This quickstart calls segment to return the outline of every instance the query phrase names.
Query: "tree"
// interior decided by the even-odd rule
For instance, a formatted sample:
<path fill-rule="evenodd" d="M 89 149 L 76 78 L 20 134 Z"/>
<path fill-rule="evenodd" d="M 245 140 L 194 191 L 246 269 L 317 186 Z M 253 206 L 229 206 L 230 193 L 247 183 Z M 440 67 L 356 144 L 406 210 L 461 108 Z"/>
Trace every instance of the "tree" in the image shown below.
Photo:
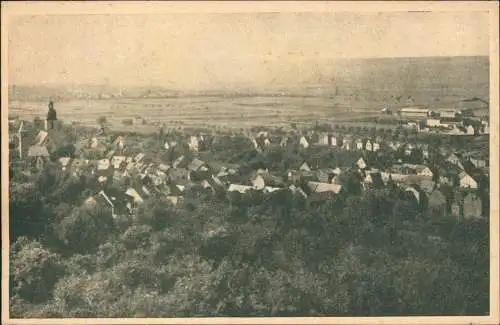
<path fill-rule="evenodd" d="M 102 210 L 97 206 L 91 209 L 83 208 L 76 208 L 56 226 L 56 235 L 66 246 L 77 252 L 90 252 L 96 249 L 109 235 L 113 230 L 113 220 L 108 211 Z"/>
<path fill-rule="evenodd" d="M 101 127 L 108 123 L 107 117 L 103 116 L 100 116 L 97 120 L 97 124 L 101 126 Z"/>
<path fill-rule="evenodd" d="M 41 234 L 45 220 L 44 221 L 43 205 L 40 199 L 39 192 L 33 183 L 10 183 L 9 201 L 10 223 L 10 236 L 12 243 L 18 236 L 23 236 L 34 237 Z"/>
<path fill-rule="evenodd" d="M 53 288 L 59 277 L 64 274 L 64 268 L 61 262 L 60 256 L 51 252 L 45 248 L 37 241 L 31 241 L 25 237 L 20 237 L 14 244 L 11 249 L 11 254 L 10 273 L 11 283 L 10 287 L 12 296 L 18 295 L 24 300 L 35 303 L 40 303 L 45 301 L 51 297 Z"/>

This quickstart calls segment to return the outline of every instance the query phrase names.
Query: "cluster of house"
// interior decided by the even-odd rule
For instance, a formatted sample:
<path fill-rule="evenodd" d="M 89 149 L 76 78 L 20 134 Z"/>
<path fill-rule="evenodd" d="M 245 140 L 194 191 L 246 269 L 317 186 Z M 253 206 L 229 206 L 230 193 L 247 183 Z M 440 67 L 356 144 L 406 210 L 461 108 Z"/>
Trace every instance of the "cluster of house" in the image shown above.
<path fill-rule="evenodd" d="M 315 133 L 310 135 L 298 136 L 298 143 L 303 148 L 313 146 L 331 146 L 351 150 L 360 150 L 359 154 L 354 161 L 334 168 L 320 169 L 314 164 L 306 161 L 296 168 L 280 174 L 264 169 L 255 170 L 251 175 L 241 175 L 238 166 L 210 164 L 196 157 L 205 139 L 202 135 L 188 136 L 179 143 L 178 139 L 170 139 L 164 142 L 163 148 L 167 150 L 180 145 L 186 145 L 194 154 L 192 159 L 181 155 L 168 162 L 155 162 L 145 153 L 128 150 L 124 137 L 118 137 L 109 145 L 104 145 L 99 137 L 91 137 L 82 144 L 88 149 L 100 151 L 104 155 L 97 159 L 61 157 L 58 161 L 61 170 L 71 176 L 91 175 L 100 189 L 84 203 L 91 206 L 97 204 L 110 208 L 114 216 L 132 212 L 150 198 L 162 197 L 175 204 L 182 200 L 187 189 L 193 187 L 214 192 L 243 193 L 250 191 L 261 191 L 265 193 L 288 190 L 309 199 L 321 198 L 322 193 L 341 195 L 350 194 L 349 184 L 356 183 L 363 190 L 395 186 L 407 194 L 407 198 L 430 209 L 459 217 L 480 217 L 488 213 L 482 193 L 481 181 L 477 175 L 470 175 L 468 165 L 487 171 L 487 161 L 469 157 L 461 157 L 454 153 L 442 152 L 443 157 L 441 166 L 413 165 L 399 162 L 384 170 L 375 169 L 363 151 L 375 152 L 387 148 L 398 150 L 402 148 L 407 155 L 417 148 L 421 149 L 424 157 L 428 157 L 428 146 L 395 142 L 386 143 L 379 139 L 356 139 L 350 136 L 339 136 L 328 133 Z M 50 137 L 46 131 L 40 130 L 28 148 L 27 155 L 37 168 L 42 168 L 50 156 L 46 146 Z M 292 139 L 286 136 L 274 137 L 265 132 L 249 137 L 256 150 L 273 145 L 286 146 Z M 453 189 L 451 194 L 447 192 L 449 188 Z"/>
<path fill-rule="evenodd" d="M 421 132 L 432 132 L 453 135 L 467 135 L 490 134 L 489 121 L 486 119 L 473 116 L 467 116 L 467 123 L 465 118 L 464 113 L 461 109 L 449 109 L 433 110 L 423 107 L 406 107 L 399 110 L 399 115 L 409 120 L 406 126 L 407 127 L 416 129 Z"/>
<path fill-rule="evenodd" d="M 149 162 L 145 154 L 141 153 L 134 156 L 111 155 L 107 158 L 92 162 L 79 159 L 60 158 L 61 169 L 70 170 L 77 175 L 82 166 L 87 166 L 87 171 L 94 176 L 100 186 L 98 194 L 88 199 L 86 204 L 99 203 L 110 208 L 115 216 L 125 213 L 131 213 L 148 199 L 162 197 L 168 200 L 174 205 L 183 199 L 186 189 L 193 188 L 222 193 L 238 193 L 243 194 L 253 191 L 268 193 L 284 190 L 289 190 L 296 194 L 313 201 L 323 198 L 322 194 L 350 195 L 349 182 L 358 183 L 361 190 L 380 189 L 394 186 L 406 194 L 405 198 L 414 201 L 419 207 L 429 209 L 441 215 L 449 214 L 457 217 L 470 218 L 479 218 L 487 213 L 481 190 L 480 181 L 465 171 L 462 158 L 453 153 L 443 159 L 443 165 L 436 171 L 425 165 L 396 164 L 385 170 L 371 169 L 369 160 L 361 153 L 357 159 L 351 163 L 334 168 L 316 169 L 306 162 L 284 174 L 262 169 L 256 170 L 249 175 L 241 175 L 238 166 L 216 166 L 196 158 L 178 157 L 169 164 Z"/>
<path fill-rule="evenodd" d="M 458 218 L 479 218 L 488 213 L 479 181 L 465 171 L 460 159 L 455 153 L 443 158 L 444 163 L 435 172 L 427 165 L 403 164 L 394 164 L 389 169 L 381 170 L 371 167 L 367 159 L 362 154 L 354 162 L 342 167 L 323 169 L 313 169 L 306 161 L 295 170 L 290 170 L 285 177 L 274 175 L 267 170 L 258 170 L 248 184 L 230 184 L 227 190 L 243 193 L 254 190 L 266 192 L 273 192 L 288 189 L 305 197 L 313 199 L 322 193 L 330 193 L 336 195 L 349 194 L 349 184 L 358 184 L 361 191 L 368 191 L 372 189 L 382 189 L 393 186 L 408 194 L 406 198 L 411 200 L 423 209 L 429 209 L 440 215 L 452 215 Z"/>
<path fill-rule="evenodd" d="M 429 158 L 429 145 L 421 143 L 405 142 L 397 140 L 388 140 L 380 136 L 372 137 L 365 137 L 355 136 L 351 134 L 344 134 L 337 132 L 317 132 L 311 131 L 306 134 L 295 137 L 290 136 L 274 137 L 269 136 L 267 132 L 261 132 L 255 137 L 250 138 L 256 150 L 262 150 L 266 148 L 277 144 L 281 147 L 285 147 L 290 144 L 297 143 L 301 148 L 305 149 L 313 147 L 330 147 L 338 150 L 351 151 L 365 151 L 369 152 L 390 151 L 403 151 L 405 155 L 409 155 L 415 150 L 420 150 L 425 158 Z"/>

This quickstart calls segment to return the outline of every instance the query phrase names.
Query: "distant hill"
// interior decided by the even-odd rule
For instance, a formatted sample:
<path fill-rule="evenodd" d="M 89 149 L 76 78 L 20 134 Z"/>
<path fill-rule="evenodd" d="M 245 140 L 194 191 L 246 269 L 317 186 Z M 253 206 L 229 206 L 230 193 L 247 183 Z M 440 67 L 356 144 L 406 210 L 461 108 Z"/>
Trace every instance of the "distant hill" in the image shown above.
<path fill-rule="evenodd" d="M 436 57 L 414 58 L 340 59 L 315 59 L 301 61 L 297 66 L 297 71 L 286 74 L 301 76 L 300 71 L 315 71 L 304 78 L 286 79 L 277 72 L 274 78 L 265 86 L 242 86 L 234 85 L 230 88 L 194 91 L 189 92 L 165 88 L 160 86 L 148 87 L 119 87 L 104 85 L 83 85 L 58 87 L 38 86 L 9 86 L 9 100 L 83 99 L 132 98 L 150 98 L 201 95 L 254 96 L 274 96 L 278 95 L 299 96 L 354 97 L 358 99 L 379 101 L 383 100 L 400 101 L 404 100 L 421 101 L 433 101 L 436 105 L 447 102 L 447 97 L 460 98 L 478 97 L 488 100 L 489 92 L 489 58 L 482 57 Z"/>

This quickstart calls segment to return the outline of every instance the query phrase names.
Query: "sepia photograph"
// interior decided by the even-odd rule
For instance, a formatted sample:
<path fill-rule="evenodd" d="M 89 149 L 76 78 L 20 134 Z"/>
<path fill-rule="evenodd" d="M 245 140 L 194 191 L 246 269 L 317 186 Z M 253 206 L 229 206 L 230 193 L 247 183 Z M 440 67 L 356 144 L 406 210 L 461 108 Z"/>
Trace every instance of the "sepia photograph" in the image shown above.
<path fill-rule="evenodd" d="M 90 322 L 100 319 L 157 319 L 202 318 L 204 323 L 222 318 L 233 324 L 237 319 L 258 320 L 309 318 L 317 322 L 340 318 L 395 317 L 478 317 L 474 323 L 498 324 L 498 238 L 498 4 L 491 2 L 389 4 L 383 1 L 360 3 L 310 3 L 312 11 L 303 3 L 280 3 L 192 2 L 186 3 L 66 2 L 62 3 L 5 1 L 2 7 L 2 312 L 7 322 L 52 319 Z"/>

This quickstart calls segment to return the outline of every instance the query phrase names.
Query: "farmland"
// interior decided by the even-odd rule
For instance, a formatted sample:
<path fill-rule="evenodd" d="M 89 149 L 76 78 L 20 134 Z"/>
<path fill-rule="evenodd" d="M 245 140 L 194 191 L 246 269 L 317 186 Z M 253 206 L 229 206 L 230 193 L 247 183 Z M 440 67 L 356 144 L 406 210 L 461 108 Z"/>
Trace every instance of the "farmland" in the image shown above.
<path fill-rule="evenodd" d="M 36 86 L 14 86 L 9 88 L 9 114 L 31 119 L 36 116 L 44 117 L 49 99 L 56 99 L 56 108 L 59 118 L 65 121 L 75 121 L 94 126 L 98 117 L 105 116 L 115 129 L 125 128 L 122 121 L 139 115 L 150 121 L 160 121 L 171 127 L 183 126 L 241 128 L 256 126 L 286 126 L 292 123 L 309 122 L 343 123 L 364 120 L 363 125 L 372 125 L 376 120 L 366 122 L 368 118 L 377 117 L 383 107 L 395 108 L 407 105 L 425 105 L 436 110 L 455 107 L 458 101 L 476 96 L 488 100 L 489 64 L 487 57 L 445 57 L 439 58 L 360 59 L 322 62 L 323 70 L 314 80 L 299 81 L 295 84 L 271 85 L 249 88 L 234 86 L 230 89 L 198 90 L 174 90 L 159 88 L 124 88 L 119 90 L 105 86 L 52 87 Z M 138 131 L 148 126 L 133 126 Z M 112 99 L 102 99 L 104 93 Z"/>
<path fill-rule="evenodd" d="M 122 124 L 123 120 L 141 116 L 147 121 L 147 125 L 133 125 L 134 130 L 139 132 L 154 128 L 154 122 L 161 122 L 169 127 L 248 128 L 256 126 L 275 127 L 285 127 L 293 123 L 299 123 L 320 121 L 333 123 L 342 122 L 379 115 L 378 109 L 352 109 L 347 111 L 345 107 L 335 107 L 328 98 L 314 97 L 254 97 L 228 98 L 220 97 L 171 98 L 159 99 L 115 99 L 109 100 L 67 101 L 56 104 L 59 119 L 68 122 L 76 121 L 85 125 L 95 125 L 98 117 L 106 116 L 113 129 L 118 130 L 131 128 Z M 12 115 L 17 115 L 24 119 L 32 119 L 37 116 L 44 117 L 46 102 L 13 102 L 8 112 Z"/>

